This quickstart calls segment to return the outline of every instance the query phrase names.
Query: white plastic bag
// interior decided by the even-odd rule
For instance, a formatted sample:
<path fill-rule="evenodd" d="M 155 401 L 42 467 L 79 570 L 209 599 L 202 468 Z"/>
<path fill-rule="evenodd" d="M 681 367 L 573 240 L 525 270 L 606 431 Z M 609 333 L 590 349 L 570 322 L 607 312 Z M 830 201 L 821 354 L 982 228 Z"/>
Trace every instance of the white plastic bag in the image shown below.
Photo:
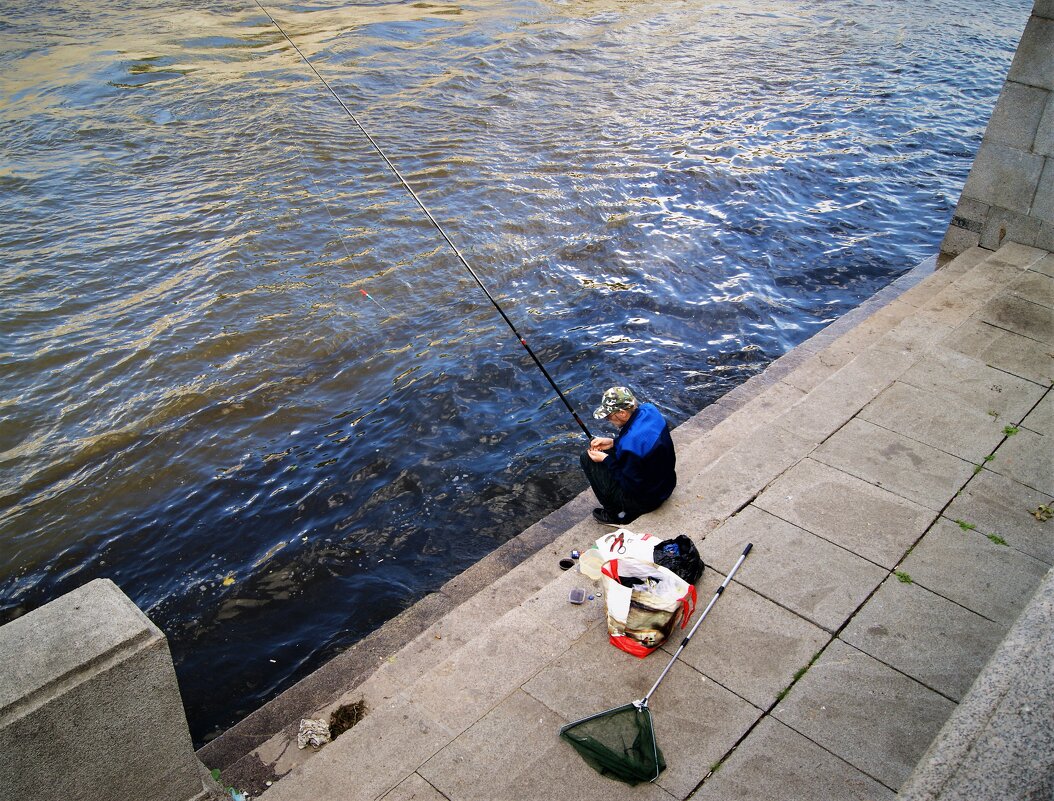
<path fill-rule="evenodd" d="M 696 606 L 696 589 L 667 568 L 652 562 L 628 557 L 606 561 L 602 569 L 602 581 L 606 597 L 609 640 L 618 648 L 639 657 L 649 654 L 665 641 L 679 621 L 681 628 L 685 627 Z"/>

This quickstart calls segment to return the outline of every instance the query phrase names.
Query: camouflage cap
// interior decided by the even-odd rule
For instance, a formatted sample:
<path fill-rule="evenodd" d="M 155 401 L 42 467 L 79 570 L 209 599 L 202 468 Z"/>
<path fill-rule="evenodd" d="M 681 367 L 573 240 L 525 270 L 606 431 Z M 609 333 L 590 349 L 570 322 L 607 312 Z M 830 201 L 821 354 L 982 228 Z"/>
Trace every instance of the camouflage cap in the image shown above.
<path fill-rule="evenodd" d="M 625 387 L 618 386 L 610 388 L 604 392 L 600 405 L 593 413 L 594 419 L 603 419 L 615 411 L 633 409 L 637 407 L 637 400 L 631 391 Z"/>

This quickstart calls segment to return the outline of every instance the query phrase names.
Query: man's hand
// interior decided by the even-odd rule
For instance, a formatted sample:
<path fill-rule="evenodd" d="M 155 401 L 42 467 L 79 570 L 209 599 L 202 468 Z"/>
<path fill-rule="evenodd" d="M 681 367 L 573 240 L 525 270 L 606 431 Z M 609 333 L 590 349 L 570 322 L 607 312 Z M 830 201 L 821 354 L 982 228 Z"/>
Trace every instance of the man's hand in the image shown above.
<path fill-rule="evenodd" d="M 590 443 L 590 450 L 601 451 L 606 451 L 611 449 L 614 445 L 614 441 L 612 438 L 604 437 L 594 437 Z M 594 461 L 602 461 L 600 460 L 594 459 Z"/>
<path fill-rule="evenodd" d="M 594 462 L 600 463 L 606 459 L 609 454 L 601 450 L 589 448 L 586 453 L 589 458 Z"/>

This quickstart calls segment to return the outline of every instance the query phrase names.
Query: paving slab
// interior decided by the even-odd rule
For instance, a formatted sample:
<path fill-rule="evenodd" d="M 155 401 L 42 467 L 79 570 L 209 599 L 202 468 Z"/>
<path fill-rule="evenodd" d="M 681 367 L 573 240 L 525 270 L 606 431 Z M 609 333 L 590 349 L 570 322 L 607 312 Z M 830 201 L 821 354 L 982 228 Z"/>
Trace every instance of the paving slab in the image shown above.
<path fill-rule="evenodd" d="M 896 565 L 936 517 L 935 512 L 893 493 L 807 457 L 765 490 L 755 501 L 755 506 L 888 569 Z"/>
<path fill-rule="evenodd" d="M 821 442 L 850 419 L 898 376 L 915 363 L 917 357 L 909 353 L 869 349 L 820 384 L 805 397 L 774 421 L 776 426 L 815 443 Z"/>
<path fill-rule="evenodd" d="M 1054 521 L 1043 521 L 1035 514 L 1041 505 L 1054 506 L 1054 496 L 1038 492 L 1006 477 L 985 469 L 974 476 L 958 496 L 954 498 L 944 513 L 950 520 L 961 520 L 975 526 L 980 533 L 1001 536 L 1011 548 L 1040 560 L 1049 565 L 1054 565 Z"/>
<path fill-rule="evenodd" d="M 1030 269 L 1010 285 L 1007 291 L 1016 297 L 1044 306 L 1049 309 L 1054 308 L 1054 277 Z"/>
<path fill-rule="evenodd" d="M 1008 625 L 991 621 L 914 583 L 906 583 L 892 575 L 847 626 L 841 636 L 844 641 L 955 701 L 963 696 L 1006 632 Z"/>
<path fill-rule="evenodd" d="M 524 799 L 563 801 L 569 798 L 655 799 L 664 801 L 673 797 L 656 785 L 643 784 L 633 787 L 601 776 L 585 763 L 569 745 L 559 739 L 558 731 L 567 722 L 543 704 L 522 691 L 516 691 L 417 771 L 449 801 L 517 801 Z"/>
<path fill-rule="evenodd" d="M 837 799 L 841 801 L 896 801 L 894 792 L 810 740 L 774 719 L 766 718 L 692 797 L 693 801 L 787 801 L 791 799 Z"/>
<path fill-rule="evenodd" d="M 1045 390 L 1034 383 L 989 366 L 979 360 L 943 346 L 936 346 L 925 357 L 901 376 L 899 380 L 922 390 L 945 395 L 986 414 L 996 413 L 996 419 L 1005 422 L 1019 422 L 1042 396 Z"/>
<path fill-rule="evenodd" d="M 674 797 L 685 798 L 762 714 L 760 710 L 678 659 L 650 702 L 657 739 L 667 761 L 667 767 L 657 783 Z M 641 661 L 609 645 L 605 626 L 598 626 L 596 630 L 579 641 L 566 653 L 552 662 L 523 686 L 524 690 L 569 722 L 640 699 L 646 694 L 669 661 L 664 652 L 653 653 Z"/>
<path fill-rule="evenodd" d="M 949 498 L 963 486 L 973 473 L 975 464 L 858 417 L 849 422 L 811 454 L 811 458 L 871 483 L 936 511 L 943 509 Z"/>
<path fill-rule="evenodd" d="M 989 469 L 1046 495 L 1054 495 L 1054 448 L 1050 439 L 1027 428 L 1020 428 L 1016 434 L 1008 437 L 995 453 L 995 458 L 986 464 Z"/>
<path fill-rule="evenodd" d="M 425 674 L 460 650 L 480 633 L 480 621 L 496 619 L 518 605 L 520 600 L 537 592 L 560 573 L 555 559 L 543 557 L 531 564 L 525 563 L 518 570 L 510 571 L 468 599 L 427 628 L 379 666 L 378 672 L 387 679 L 405 687 L 412 684 Z"/>
<path fill-rule="evenodd" d="M 1054 441 L 1054 392 L 1048 390 L 1042 400 L 1032 409 L 1028 413 L 1021 422 L 1023 426 L 1036 433 L 1049 437 Z"/>
<path fill-rule="evenodd" d="M 1049 347 L 1032 339 L 1002 329 L 978 319 L 971 319 L 942 341 L 942 345 L 978 359 L 993 367 L 1034 382 L 1047 388 L 1054 379 L 1054 355 Z"/>
<path fill-rule="evenodd" d="M 830 635 L 815 625 L 733 581 L 722 595 L 679 659 L 761 709 L 767 709 L 790 683 L 796 671 L 807 665 L 813 657 L 830 640 Z M 700 612 L 713 596 L 724 577 L 707 570 L 698 588 Z M 663 647 L 670 658 L 683 639 L 679 631 Z"/>
<path fill-rule="evenodd" d="M 996 258 L 996 254 L 992 254 L 944 289 L 934 295 L 931 301 L 923 308 L 928 312 L 937 312 L 936 318 L 948 321 L 962 320 L 975 313 L 1010 283 L 1020 276 L 1024 269 L 1021 265 L 1007 263 Z"/>
<path fill-rule="evenodd" d="M 905 801 L 1006 801 L 1011 798 L 1038 801 L 1054 797 L 1054 772 L 1051 761 L 1054 746 L 1054 662 L 1054 574 L 1052 570 L 965 697 L 900 790 Z"/>
<path fill-rule="evenodd" d="M 861 411 L 859 416 L 863 419 L 976 464 L 993 451 L 1003 437 L 1002 430 L 1004 424 L 985 412 L 959 402 L 943 393 L 938 394 L 898 381 L 881 393 Z"/>
<path fill-rule="evenodd" d="M 903 562 L 901 568 L 919 585 L 1007 628 L 1015 621 L 1050 568 L 1048 564 L 1004 545 L 995 543 L 981 532 L 974 529 L 965 529 L 953 520 L 942 518 L 929 531 Z"/>
<path fill-rule="evenodd" d="M 874 350 L 883 350 L 897 355 L 920 358 L 926 354 L 934 345 L 945 337 L 973 313 L 974 306 L 970 305 L 955 307 L 947 304 L 942 307 L 922 310 L 907 318 L 886 334 L 874 346 Z"/>
<path fill-rule="evenodd" d="M 1054 255 L 1049 254 L 1031 266 L 1030 265 L 1030 270 L 1043 274 L 1047 276 L 1054 277 Z"/>
<path fill-rule="evenodd" d="M 382 797 L 382 801 L 448 801 L 447 799 L 419 775 L 414 773 Z"/>
<path fill-rule="evenodd" d="M 563 633 L 571 640 L 577 640 L 598 623 L 606 620 L 606 607 L 603 597 L 596 597 L 600 584 L 581 574 L 576 566 L 564 572 L 538 592 L 523 601 L 523 607 L 535 617 Z M 576 588 L 585 590 L 587 600 L 580 604 L 570 604 L 569 595 Z M 580 551 L 592 545 L 583 543 Z M 588 600 L 589 595 L 594 595 L 593 600 Z"/>
<path fill-rule="evenodd" d="M 838 630 L 885 578 L 889 571 L 845 549 L 752 505 L 741 511 L 708 536 L 701 548 L 704 561 L 727 574 L 749 541 L 755 548 L 736 575 L 735 580 L 820 627 L 832 632 Z"/>
<path fill-rule="evenodd" d="M 677 469 L 680 476 L 691 476 L 704 470 L 732 449 L 757 433 L 758 429 L 793 405 L 804 395 L 802 391 L 781 381 L 774 384 L 740 408 L 739 412 L 724 419 L 702 437 L 695 433 L 695 438 L 683 443 L 675 440 L 677 451 Z"/>
<path fill-rule="evenodd" d="M 374 710 L 355 726 L 327 745 L 310 760 L 293 771 L 266 791 L 267 801 L 300 801 L 309 798 L 315 801 L 371 801 L 401 784 L 409 775 L 453 738 L 455 734 L 415 707 L 411 699 L 400 697 L 381 709 Z"/>
<path fill-rule="evenodd" d="M 481 621 L 481 634 L 408 687 L 407 692 L 419 709 L 451 730 L 457 732 L 463 731 L 555 657 L 566 651 L 572 640 L 525 609 L 517 609 L 486 625 Z"/>
<path fill-rule="evenodd" d="M 1029 268 L 1044 258 L 1048 253 L 1039 248 L 1021 244 L 1017 242 L 1008 241 L 986 260 L 1014 266 L 1024 269 Z"/>
<path fill-rule="evenodd" d="M 701 473 L 676 490 L 676 503 L 668 502 L 657 510 L 641 517 L 634 525 L 643 530 L 667 538 L 683 533 L 697 538 L 703 536 L 727 517 L 747 503 L 775 478 L 815 447 L 812 441 L 786 429 L 763 427 L 756 430 Z"/>
<path fill-rule="evenodd" d="M 778 720 L 894 791 L 904 781 L 954 708 L 954 702 L 836 638 L 772 713 Z"/>
<path fill-rule="evenodd" d="M 989 302 L 978 315 L 978 319 L 1000 328 L 1016 333 L 1046 345 L 1054 345 L 1054 312 L 1048 307 L 1013 295 L 1007 294 Z"/>

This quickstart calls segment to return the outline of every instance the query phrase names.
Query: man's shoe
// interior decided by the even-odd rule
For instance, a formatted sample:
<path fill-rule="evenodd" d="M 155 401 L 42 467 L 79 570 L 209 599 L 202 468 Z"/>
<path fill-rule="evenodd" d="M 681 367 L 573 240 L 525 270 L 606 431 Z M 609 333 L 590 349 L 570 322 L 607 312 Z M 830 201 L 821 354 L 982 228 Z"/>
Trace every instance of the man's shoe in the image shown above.
<path fill-rule="evenodd" d="M 595 521 L 604 525 L 616 527 L 622 526 L 627 520 L 624 512 L 621 512 L 617 515 L 613 515 L 602 508 L 593 509 L 592 515 Z"/>

